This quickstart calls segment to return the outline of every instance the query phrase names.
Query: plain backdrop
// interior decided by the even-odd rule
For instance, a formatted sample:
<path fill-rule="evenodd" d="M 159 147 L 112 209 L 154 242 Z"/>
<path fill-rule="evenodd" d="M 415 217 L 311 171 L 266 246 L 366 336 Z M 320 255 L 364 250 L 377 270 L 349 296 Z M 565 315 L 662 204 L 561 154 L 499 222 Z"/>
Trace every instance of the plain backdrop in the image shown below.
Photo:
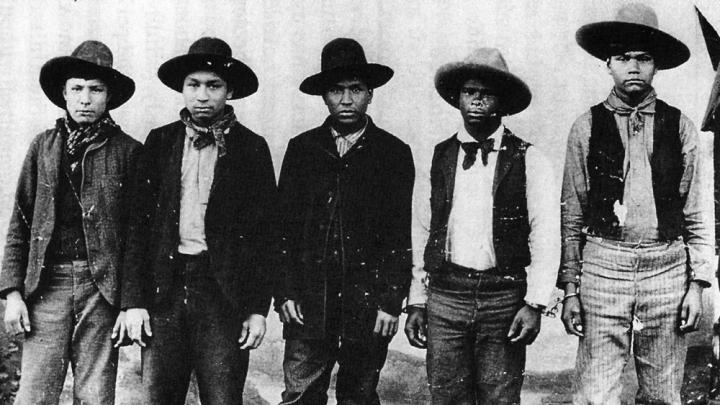
<path fill-rule="evenodd" d="M 412 146 L 417 172 L 416 199 L 428 198 L 427 181 L 433 145 L 454 133 L 460 122 L 459 112 L 440 99 L 433 84 L 434 73 L 442 64 L 463 59 L 475 46 L 499 47 L 512 71 L 525 80 L 534 94 L 530 108 L 505 120 L 508 127 L 546 152 L 554 164 L 558 186 L 547 192 L 558 192 L 568 130 L 576 117 L 606 96 L 612 84 L 605 65 L 582 50 L 575 42 L 575 30 L 585 23 L 611 19 L 622 1 L 557 1 L 553 0 L 437 1 L 277 0 L 273 1 L 81 0 L 0 1 L 0 233 L 4 233 L 21 162 L 32 137 L 52 125 L 63 112 L 48 101 L 37 80 L 42 64 L 53 57 L 67 55 L 84 39 L 97 39 L 107 44 L 114 53 L 115 67 L 135 80 L 137 87 L 134 97 L 111 114 L 127 133 L 142 141 L 151 128 L 176 120 L 182 104 L 181 95 L 164 86 L 155 76 L 160 63 L 186 52 L 190 44 L 201 36 L 218 36 L 229 43 L 235 56 L 250 66 L 260 79 L 258 93 L 232 103 L 241 122 L 268 140 L 277 172 L 289 138 L 321 123 L 328 112 L 320 97 L 303 95 L 297 88 L 304 78 L 319 71 L 321 47 L 335 37 L 355 37 L 364 47 L 368 60 L 393 67 L 396 76 L 387 84 L 376 90 L 369 112 L 375 122 Z M 656 0 L 646 2 L 658 13 L 660 28 L 683 40 L 691 50 L 691 59 L 679 68 L 657 73 L 655 84 L 660 97 L 682 109 L 698 126 L 704 112 L 714 74 L 694 10 L 695 4 L 720 28 L 719 1 Z M 705 151 L 710 154 L 711 135 L 704 133 Z"/>

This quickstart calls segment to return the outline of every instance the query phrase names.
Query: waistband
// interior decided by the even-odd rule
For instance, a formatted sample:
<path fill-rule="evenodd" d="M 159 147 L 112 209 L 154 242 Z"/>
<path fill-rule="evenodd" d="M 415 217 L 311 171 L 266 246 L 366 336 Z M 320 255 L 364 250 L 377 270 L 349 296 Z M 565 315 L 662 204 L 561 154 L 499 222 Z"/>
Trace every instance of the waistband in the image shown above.
<path fill-rule="evenodd" d="M 585 236 L 588 242 L 593 242 L 600 245 L 616 247 L 625 250 L 636 250 L 640 249 L 649 250 L 654 250 L 665 249 L 674 245 L 684 245 L 682 237 L 678 237 L 677 239 L 665 241 L 647 242 L 633 242 L 623 241 L 605 238 L 589 234 Z"/>
<path fill-rule="evenodd" d="M 81 267 L 89 267 L 89 262 L 86 260 L 75 260 L 69 261 L 70 260 L 66 261 L 51 262 L 50 267 L 54 268 L 59 267 L 63 268 L 74 267 L 72 268 Z"/>
<path fill-rule="evenodd" d="M 479 279 L 483 277 L 494 278 L 503 278 L 517 280 L 524 280 L 526 277 L 525 271 L 518 271 L 510 272 L 504 271 L 496 267 L 493 267 L 488 269 L 480 270 L 456 264 L 445 260 L 440 267 L 440 271 L 434 273 L 433 276 L 437 276 L 439 274 L 448 274 L 460 277 L 465 277 L 471 279 Z"/>

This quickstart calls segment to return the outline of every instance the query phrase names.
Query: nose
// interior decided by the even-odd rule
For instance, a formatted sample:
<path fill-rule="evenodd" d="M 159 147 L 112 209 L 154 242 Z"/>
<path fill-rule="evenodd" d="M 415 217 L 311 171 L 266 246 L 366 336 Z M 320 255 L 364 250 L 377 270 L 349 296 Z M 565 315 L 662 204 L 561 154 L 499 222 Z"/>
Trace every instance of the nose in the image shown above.
<path fill-rule="evenodd" d="M 350 89 L 345 89 L 342 94 L 342 96 L 340 100 L 341 104 L 347 105 L 352 104 L 352 99 Z"/>
<path fill-rule="evenodd" d="M 79 93 L 79 102 L 84 105 L 89 105 L 91 101 L 90 100 L 90 89 L 88 88 L 84 88 Z"/>
<path fill-rule="evenodd" d="M 196 96 L 199 101 L 207 101 L 209 98 L 208 91 L 206 86 L 199 86 Z"/>
<path fill-rule="evenodd" d="M 635 58 L 630 58 L 629 62 L 628 63 L 628 68 L 630 72 L 639 72 L 639 63 L 637 59 Z"/>

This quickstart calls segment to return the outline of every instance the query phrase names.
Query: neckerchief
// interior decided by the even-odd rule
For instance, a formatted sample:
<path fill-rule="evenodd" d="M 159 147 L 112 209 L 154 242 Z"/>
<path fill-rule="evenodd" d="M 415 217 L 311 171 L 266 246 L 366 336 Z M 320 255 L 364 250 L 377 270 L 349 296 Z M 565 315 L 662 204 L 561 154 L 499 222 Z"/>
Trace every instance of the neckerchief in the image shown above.
<path fill-rule="evenodd" d="M 494 147 L 495 139 L 488 138 L 480 142 L 462 142 L 461 146 L 465 152 L 465 156 L 463 160 L 462 166 L 464 170 L 468 170 L 475 163 L 478 149 L 480 149 L 482 161 L 484 166 L 487 166 L 488 162 L 488 156 L 490 152 L 495 151 Z"/>
<path fill-rule="evenodd" d="M 121 129 L 113 120 L 107 112 L 91 125 L 83 126 L 79 125 L 66 116 L 58 119 L 56 122 L 56 129 L 65 139 L 65 144 L 68 161 L 71 171 L 75 171 L 87 147 L 92 143 L 101 142 L 106 139 L 116 130 Z"/>
<path fill-rule="evenodd" d="M 228 133 L 232 125 L 237 122 L 232 106 L 226 105 L 223 114 L 208 127 L 204 127 L 199 125 L 192 120 L 191 115 L 187 109 L 183 108 L 180 112 L 180 116 L 183 123 L 189 128 L 195 132 L 197 136 L 192 139 L 193 146 L 199 150 L 213 143 L 218 147 L 218 157 L 223 157 L 226 153 L 226 147 L 224 135 Z"/>
<path fill-rule="evenodd" d="M 630 106 L 619 97 L 614 88 L 604 103 L 605 106 L 613 112 L 623 116 L 629 116 L 628 122 L 630 131 L 629 130 L 629 135 L 639 132 L 644 126 L 645 120 L 644 115 L 655 114 L 655 102 L 657 97 L 654 89 L 651 90 L 645 98 L 637 106 L 633 107 Z"/>

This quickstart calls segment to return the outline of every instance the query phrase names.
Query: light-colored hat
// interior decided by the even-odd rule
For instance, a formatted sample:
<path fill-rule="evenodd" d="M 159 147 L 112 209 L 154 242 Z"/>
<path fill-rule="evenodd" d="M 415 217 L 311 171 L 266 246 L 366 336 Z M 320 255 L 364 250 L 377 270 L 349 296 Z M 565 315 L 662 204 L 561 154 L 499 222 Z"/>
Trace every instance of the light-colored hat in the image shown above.
<path fill-rule="evenodd" d="M 641 3 L 631 3 L 623 6 L 618 10 L 614 20 L 588 24 L 581 27 L 576 34 L 576 41 L 585 50 L 597 58 L 605 60 L 614 55 L 618 55 L 630 51 L 644 51 L 649 53 L 655 58 L 655 64 L 658 69 L 669 69 L 679 66 L 689 59 L 690 52 L 686 45 L 671 35 L 658 29 L 658 19 L 653 9 Z"/>
<path fill-rule="evenodd" d="M 482 47 L 472 51 L 463 61 L 449 63 L 440 67 L 435 76 L 435 87 L 442 98 L 454 107 L 458 108 L 459 93 L 462 85 L 469 79 L 479 79 L 493 86 L 500 96 L 501 111 L 505 115 L 510 115 L 518 113 L 528 107 L 532 98 L 529 88 L 520 78 L 509 72 L 507 65 L 499 50 L 495 48 Z"/>

